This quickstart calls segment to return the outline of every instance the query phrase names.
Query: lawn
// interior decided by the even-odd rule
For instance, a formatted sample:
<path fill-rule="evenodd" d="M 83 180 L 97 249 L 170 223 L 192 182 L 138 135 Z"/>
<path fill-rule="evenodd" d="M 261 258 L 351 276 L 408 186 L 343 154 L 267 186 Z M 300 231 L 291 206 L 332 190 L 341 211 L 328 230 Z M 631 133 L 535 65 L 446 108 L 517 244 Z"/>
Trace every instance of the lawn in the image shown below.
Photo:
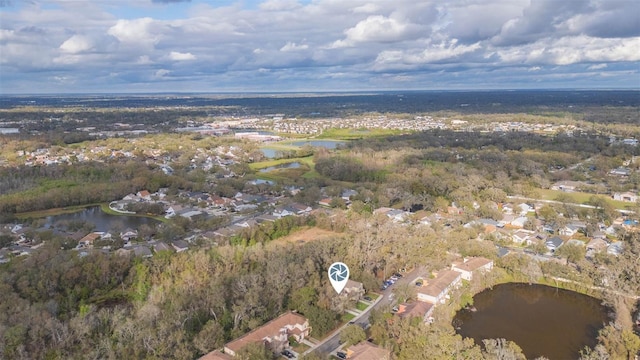
<path fill-rule="evenodd" d="M 569 199 L 572 199 L 572 202 L 578 204 L 587 204 L 592 196 L 596 196 L 604 199 L 616 208 L 625 210 L 631 204 L 620 201 L 612 200 L 609 196 L 603 195 L 599 195 L 581 192 L 565 192 L 557 190 L 545 189 L 538 189 L 539 194 L 541 199 L 546 200 L 556 200 L 560 196 L 565 196 Z"/>
<path fill-rule="evenodd" d="M 311 347 L 303 343 L 297 343 L 294 345 L 295 344 L 291 344 L 292 348 L 296 353 L 301 354 L 305 352 L 306 350 L 310 348 Z"/>
<path fill-rule="evenodd" d="M 360 311 L 365 311 L 368 306 L 368 305 L 364 303 L 359 301 L 356 305 L 356 308 Z"/>
<path fill-rule="evenodd" d="M 343 324 L 348 322 L 354 319 L 355 317 L 356 316 L 350 313 L 346 313 L 342 315 L 341 320 L 341 321 Z"/>
<path fill-rule="evenodd" d="M 378 137 L 396 135 L 403 133 L 404 132 L 399 130 L 383 129 L 337 129 L 335 128 L 326 130 L 320 135 L 316 138 L 321 139 L 353 140 L 374 137 Z"/>

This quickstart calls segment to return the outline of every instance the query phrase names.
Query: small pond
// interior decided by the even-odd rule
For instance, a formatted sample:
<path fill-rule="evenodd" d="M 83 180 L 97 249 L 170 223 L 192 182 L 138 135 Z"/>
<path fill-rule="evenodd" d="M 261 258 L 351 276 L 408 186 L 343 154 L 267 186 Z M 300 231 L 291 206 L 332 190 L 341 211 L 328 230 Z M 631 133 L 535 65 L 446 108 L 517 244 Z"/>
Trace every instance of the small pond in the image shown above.
<path fill-rule="evenodd" d="M 454 326 L 460 335 L 474 339 L 476 343 L 482 344 L 482 339 L 503 338 L 513 341 L 521 347 L 527 358 L 535 358 L 543 356 L 551 360 L 578 359 L 580 350 L 587 346 L 592 347 L 596 345 L 598 332 L 608 320 L 608 309 L 601 305 L 601 300 L 575 292 L 542 285 L 533 285 L 517 283 L 496 285 L 474 296 L 474 306 L 476 311 L 462 310 L 457 313 L 453 321 Z"/>
<path fill-rule="evenodd" d="M 340 145 L 347 143 L 343 141 L 320 140 L 310 140 L 308 141 L 301 141 L 292 143 L 292 145 L 301 147 L 307 145 L 309 145 L 315 147 L 323 147 L 327 149 L 335 149 Z"/>
<path fill-rule="evenodd" d="M 266 158 L 270 158 L 271 159 L 276 158 L 277 154 L 279 150 L 268 148 L 261 148 L 260 150 L 264 155 Z"/>
<path fill-rule="evenodd" d="M 108 231 L 116 227 L 122 230 L 127 228 L 138 229 L 142 224 L 146 224 L 150 226 L 157 226 L 160 222 L 154 219 L 145 217 L 121 215 L 111 215 L 103 212 L 98 205 L 93 207 L 88 207 L 81 211 L 72 213 L 50 216 L 46 217 L 46 222 L 45 227 L 53 227 L 57 222 L 66 221 L 86 221 L 95 225 L 95 231 Z"/>
<path fill-rule="evenodd" d="M 291 163 L 286 163 L 278 165 L 268 167 L 258 170 L 263 173 L 268 172 L 279 169 L 299 168 L 302 165 L 298 162 L 289 162 Z"/>

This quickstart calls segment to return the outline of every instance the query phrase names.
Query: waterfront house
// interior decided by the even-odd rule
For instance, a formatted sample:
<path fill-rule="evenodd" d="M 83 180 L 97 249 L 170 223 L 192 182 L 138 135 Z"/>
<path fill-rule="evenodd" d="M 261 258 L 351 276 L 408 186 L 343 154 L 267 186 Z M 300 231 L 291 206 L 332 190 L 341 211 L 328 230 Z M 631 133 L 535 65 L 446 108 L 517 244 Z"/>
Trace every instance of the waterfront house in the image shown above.
<path fill-rule="evenodd" d="M 420 301 L 424 301 L 436 304 L 436 303 L 441 302 L 443 303 L 448 296 L 448 292 L 452 289 L 457 287 L 461 283 L 462 275 L 460 272 L 449 270 L 441 270 L 434 279 L 429 279 L 427 283 L 418 289 L 417 294 L 417 299 Z"/>
<path fill-rule="evenodd" d="M 471 281 L 474 273 L 477 272 L 487 272 L 492 270 L 494 265 L 493 261 L 482 257 L 475 257 L 466 259 L 461 263 L 454 263 L 452 266 L 452 270 L 461 273 L 462 279 L 469 281 Z"/>

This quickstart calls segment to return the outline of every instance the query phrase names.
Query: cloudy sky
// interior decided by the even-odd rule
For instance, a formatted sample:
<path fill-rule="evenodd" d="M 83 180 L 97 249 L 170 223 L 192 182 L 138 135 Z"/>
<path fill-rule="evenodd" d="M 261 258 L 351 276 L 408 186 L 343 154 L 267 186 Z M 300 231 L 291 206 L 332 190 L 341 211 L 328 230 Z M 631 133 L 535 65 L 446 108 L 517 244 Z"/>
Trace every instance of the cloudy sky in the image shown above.
<path fill-rule="evenodd" d="M 640 88 L 640 3 L 636 0 L 244 0 L 89 0 L 0 0 L 0 93 L 163 92 L 236 92 L 437 89 L 589 88 Z"/>

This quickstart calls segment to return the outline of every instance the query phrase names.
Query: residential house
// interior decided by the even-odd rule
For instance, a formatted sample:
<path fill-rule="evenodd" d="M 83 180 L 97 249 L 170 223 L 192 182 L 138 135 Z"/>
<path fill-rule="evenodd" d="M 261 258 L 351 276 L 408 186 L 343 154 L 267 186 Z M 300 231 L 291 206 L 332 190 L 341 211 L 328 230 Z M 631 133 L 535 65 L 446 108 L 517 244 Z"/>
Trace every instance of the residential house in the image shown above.
<path fill-rule="evenodd" d="M 281 315 L 262 326 L 257 328 L 237 339 L 236 339 L 224 345 L 224 352 L 234 357 L 238 351 L 249 344 L 256 343 L 262 343 L 269 348 L 275 353 L 279 353 L 289 346 L 289 338 L 293 337 L 297 342 L 301 342 L 310 334 L 311 328 L 307 319 L 301 315 L 290 311 Z"/>
<path fill-rule="evenodd" d="M 343 295 L 347 296 L 351 299 L 355 300 L 359 300 L 365 293 L 365 291 L 362 283 L 349 279 L 341 293 L 341 295 Z"/>
<path fill-rule="evenodd" d="M 138 256 L 146 258 L 152 257 L 153 255 L 149 247 L 141 245 L 137 245 L 139 246 L 134 246 L 133 249 L 135 255 Z"/>
<path fill-rule="evenodd" d="M 607 248 L 607 253 L 615 256 L 619 256 L 623 251 L 624 247 L 624 243 L 620 241 L 616 242 L 614 242 L 610 244 Z"/>
<path fill-rule="evenodd" d="M 346 349 L 347 359 L 354 360 L 391 360 L 391 353 L 389 350 L 385 349 L 366 341 L 364 341 L 350 347 Z"/>
<path fill-rule="evenodd" d="M 273 211 L 272 215 L 278 219 L 283 217 L 295 215 L 295 212 L 292 210 L 290 210 L 285 207 L 278 207 Z"/>
<path fill-rule="evenodd" d="M 610 171 L 609 175 L 621 176 L 625 177 L 630 175 L 631 174 L 631 170 L 629 168 L 623 167 L 619 167 Z"/>
<path fill-rule="evenodd" d="M 514 243 L 521 244 L 531 245 L 533 242 L 532 238 L 534 233 L 533 231 L 523 230 L 522 229 L 517 231 L 512 234 L 512 239 Z"/>
<path fill-rule="evenodd" d="M 511 221 L 510 224 L 511 225 L 518 228 L 523 228 L 525 224 L 529 221 L 527 217 L 523 216 L 519 216 Z"/>
<path fill-rule="evenodd" d="M 250 228 L 258 225 L 258 223 L 256 220 L 252 219 L 249 219 L 244 221 L 233 224 L 235 225 L 244 228 Z"/>
<path fill-rule="evenodd" d="M 586 246 L 587 254 L 590 255 L 604 251 L 608 246 L 608 244 L 604 239 L 600 238 L 593 238 Z"/>
<path fill-rule="evenodd" d="M 520 215 L 522 216 L 526 216 L 529 212 L 533 212 L 535 211 L 533 207 L 525 203 L 522 203 L 518 205 L 518 209 L 520 210 Z"/>
<path fill-rule="evenodd" d="M 464 259 L 463 263 L 453 264 L 452 266 L 452 270 L 461 273 L 462 279 L 469 281 L 471 281 L 473 276 L 473 272 L 487 272 L 492 270 L 494 265 L 493 261 L 482 257 L 475 257 Z"/>
<path fill-rule="evenodd" d="M 640 198 L 636 193 L 632 192 L 625 192 L 623 193 L 614 193 L 613 195 L 613 199 L 619 201 L 637 203 Z"/>
<path fill-rule="evenodd" d="M 569 224 L 559 230 L 559 234 L 561 235 L 568 236 L 572 236 L 576 234 L 580 229 L 580 226 L 579 226 L 575 224 Z"/>
<path fill-rule="evenodd" d="M 417 300 L 434 303 L 443 302 L 448 296 L 449 290 L 458 286 L 461 282 L 461 273 L 453 270 L 443 270 L 437 273 L 436 279 L 431 279 L 424 285 L 417 290 Z"/>
<path fill-rule="evenodd" d="M 331 207 L 332 199 L 330 198 L 322 198 L 318 203 L 319 205 L 327 207 Z"/>
<path fill-rule="evenodd" d="M 155 252 L 166 251 L 171 251 L 173 247 L 169 247 L 165 242 L 157 242 L 153 244 L 153 248 Z"/>
<path fill-rule="evenodd" d="M 549 249 L 549 251 L 553 252 L 563 245 L 563 240 L 556 236 L 551 238 L 550 238 L 545 242 L 545 246 Z"/>
<path fill-rule="evenodd" d="M 188 245 L 185 241 L 181 240 L 177 240 L 171 243 L 173 247 L 178 253 L 181 252 L 188 250 Z"/>
<path fill-rule="evenodd" d="M 224 353 L 218 350 L 215 350 L 199 358 L 199 360 L 232 360 L 233 358 L 232 356 Z"/>
<path fill-rule="evenodd" d="M 127 228 L 127 229 L 120 233 L 120 237 L 124 242 L 128 242 L 138 237 L 138 231 L 130 228 Z"/>
<path fill-rule="evenodd" d="M 204 217 L 205 215 L 202 211 L 193 209 L 186 209 L 178 213 L 179 216 L 192 220 L 196 220 L 195 219 Z"/>
<path fill-rule="evenodd" d="M 149 201 L 151 200 L 151 194 L 150 192 L 146 190 L 141 190 L 143 191 L 140 191 L 136 194 L 138 198 L 143 199 Z"/>
<path fill-rule="evenodd" d="M 583 187 L 583 183 L 576 181 L 560 181 L 555 183 L 551 186 L 551 190 L 554 190 L 568 192 L 572 192 L 577 191 L 582 185 Z"/>
<path fill-rule="evenodd" d="M 93 232 L 86 235 L 81 239 L 80 239 L 78 244 L 78 248 L 92 248 L 95 240 L 96 240 L 100 238 L 102 233 L 98 232 Z"/>
<path fill-rule="evenodd" d="M 481 224 L 484 228 L 484 232 L 485 234 L 489 234 L 493 233 L 497 230 L 498 226 L 498 222 L 492 219 L 478 219 L 477 222 Z"/>
<path fill-rule="evenodd" d="M 350 200 L 352 196 L 356 196 L 358 194 L 357 191 L 350 189 L 344 189 L 341 194 L 341 198 L 345 200 L 346 201 L 350 201 Z"/>
<path fill-rule="evenodd" d="M 436 306 L 432 303 L 419 301 L 415 301 L 417 302 L 398 304 L 398 311 L 395 313 L 401 318 L 413 318 L 417 317 L 422 319 L 424 323 L 425 322 L 433 322 L 433 312 Z"/>

